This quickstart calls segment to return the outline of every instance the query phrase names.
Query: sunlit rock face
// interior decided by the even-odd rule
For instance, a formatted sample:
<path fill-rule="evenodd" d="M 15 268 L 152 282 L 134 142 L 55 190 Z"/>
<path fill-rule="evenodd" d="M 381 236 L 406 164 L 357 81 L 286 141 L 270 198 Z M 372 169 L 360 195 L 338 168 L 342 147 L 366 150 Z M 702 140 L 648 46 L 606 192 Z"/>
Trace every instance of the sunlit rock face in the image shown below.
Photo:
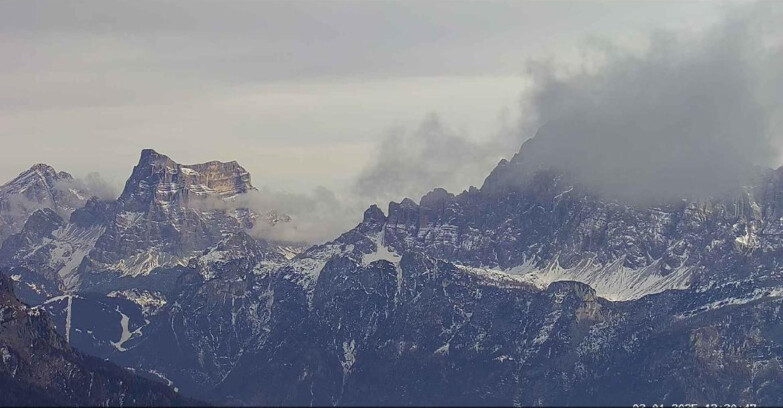
<path fill-rule="evenodd" d="M 181 165 L 166 156 L 149 149 L 142 150 L 139 163 L 135 166 L 119 200 L 123 203 L 123 208 L 128 211 L 146 211 L 152 207 L 182 206 L 194 198 L 204 198 L 209 197 L 227 199 L 254 189 L 250 181 L 250 174 L 235 161 L 226 163 L 215 161 L 192 165 Z"/>

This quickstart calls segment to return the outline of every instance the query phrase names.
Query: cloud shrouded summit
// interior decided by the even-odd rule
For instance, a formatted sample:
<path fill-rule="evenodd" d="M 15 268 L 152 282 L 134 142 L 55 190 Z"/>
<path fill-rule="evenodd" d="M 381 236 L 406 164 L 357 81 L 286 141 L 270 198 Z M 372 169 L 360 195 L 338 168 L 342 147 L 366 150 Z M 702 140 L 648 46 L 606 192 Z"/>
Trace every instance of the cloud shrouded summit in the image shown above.
<path fill-rule="evenodd" d="M 541 125 L 535 143 L 527 146 L 533 152 L 522 152 L 535 167 L 557 167 L 570 170 L 594 189 L 614 197 L 644 201 L 721 194 L 739 186 L 752 171 L 752 165 L 774 165 L 777 161 L 783 97 L 783 53 L 781 32 L 771 23 L 781 18 L 781 8 L 764 4 L 748 8 L 739 8 L 723 22 L 702 35 L 689 37 L 670 33 L 658 33 L 651 36 L 649 48 L 641 55 L 606 47 L 601 54 L 605 61 L 599 68 L 562 76 L 553 74 L 556 66 L 541 64 L 532 69 L 536 86 L 531 102 L 537 116 L 535 123 Z"/>
<path fill-rule="evenodd" d="M 476 141 L 450 129 L 433 115 L 426 119 L 416 131 L 391 133 L 379 144 L 370 165 L 357 177 L 354 192 L 365 199 L 417 197 L 437 186 L 457 191 L 480 182 L 500 157 L 508 157 L 521 142 L 536 133 L 536 143 L 526 145 L 528 169 L 552 167 L 570 170 L 592 189 L 607 196 L 639 202 L 724 194 L 743 184 L 754 172 L 754 165 L 776 166 L 778 162 L 783 99 L 783 32 L 773 24 L 783 16 L 782 6 L 763 3 L 730 7 L 721 22 L 702 32 L 659 31 L 651 33 L 643 51 L 621 47 L 611 42 L 595 42 L 585 48 L 584 58 L 578 68 L 558 62 L 532 60 L 528 65 L 533 88 L 521 99 L 518 125 L 502 129 L 493 136 Z"/>
<path fill-rule="evenodd" d="M 412 131 L 397 130 L 389 133 L 385 139 L 377 145 L 370 165 L 357 176 L 353 188 L 353 193 L 365 200 L 381 202 L 401 199 L 405 197 L 417 199 L 437 186 L 457 191 L 479 183 L 499 160 L 513 151 L 519 141 L 518 133 L 513 131 L 505 125 L 493 136 L 479 141 L 473 140 L 462 134 L 456 132 L 443 123 L 436 114 L 431 114 L 422 121 L 419 127 Z"/>

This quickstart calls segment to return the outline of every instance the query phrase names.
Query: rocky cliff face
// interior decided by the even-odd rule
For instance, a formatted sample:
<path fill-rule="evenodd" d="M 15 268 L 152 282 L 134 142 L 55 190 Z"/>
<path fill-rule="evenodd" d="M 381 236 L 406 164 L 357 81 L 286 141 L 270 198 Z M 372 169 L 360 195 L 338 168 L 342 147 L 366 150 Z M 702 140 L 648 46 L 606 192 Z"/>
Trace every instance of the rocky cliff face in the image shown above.
<path fill-rule="evenodd" d="M 235 161 L 226 163 L 215 161 L 193 165 L 181 165 L 166 156 L 149 149 L 141 151 L 140 159 L 127 182 L 119 200 L 126 211 L 144 212 L 151 210 L 175 210 L 186 205 L 191 199 L 212 197 L 223 198 L 230 198 L 254 189 L 250 181 L 250 174 Z"/>
<path fill-rule="evenodd" d="M 186 265 L 188 260 L 222 239 L 224 234 L 251 228 L 255 222 L 265 222 L 262 216 L 245 209 L 231 207 L 230 201 L 238 195 L 254 189 L 250 183 L 250 175 L 235 162 L 227 163 L 213 162 L 189 166 L 180 165 L 165 156 L 150 150 L 144 150 L 112 212 L 103 216 L 110 221 L 79 269 L 81 286 L 107 292 L 113 290 L 116 276 L 147 276 L 157 268 L 169 268 Z"/>
<path fill-rule="evenodd" d="M 114 406 L 135 405 L 189 405 L 195 402 L 181 397 L 165 385 L 138 377 L 116 366 L 93 357 L 85 356 L 71 348 L 65 339 L 56 332 L 49 317 L 44 311 L 24 305 L 14 295 L 10 280 L 0 273 L 0 383 L 3 391 L 0 395 L 0 404 L 8 406 L 17 405 L 110 405 Z"/>
<path fill-rule="evenodd" d="M 61 293 L 60 277 L 58 272 L 62 265 L 52 264 L 51 260 L 64 260 L 51 252 L 65 249 L 54 244 L 55 240 L 53 233 L 65 225 L 65 221 L 53 210 L 49 208 L 44 208 L 36 211 L 28 218 L 20 232 L 11 236 L 3 242 L 0 248 L 0 267 L 19 280 L 22 296 L 26 300 L 36 304 Z"/>
<path fill-rule="evenodd" d="M 781 234 L 780 198 L 783 191 L 783 170 L 762 172 L 754 184 L 732 194 L 711 199 L 687 200 L 653 206 L 642 206 L 607 200 L 588 191 L 563 172 L 545 170 L 532 174 L 521 174 L 518 156 L 510 162 L 502 162 L 480 189 L 472 189 L 455 196 L 438 189 L 423 197 L 419 205 L 411 200 L 390 204 L 388 221 L 384 229 L 385 240 L 398 251 L 419 251 L 435 257 L 479 268 L 494 269 L 538 279 L 544 284 L 559 280 L 575 280 L 590 284 L 602 296 L 615 300 L 633 299 L 668 289 L 681 289 L 703 284 L 708 285 L 767 273 L 783 245 Z"/>
<path fill-rule="evenodd" d="M 268 333 L 266 325 L 270 317 L 272 296 L 269 271 L 286 260 L 280 254 L 244 233 L 240 232 L 225 239 L 199 257 L 194 259 L 184 268 L 175 288 L 167 303 L 158 314 L 151 316 L 142 336 L 127 343 L 127 351 L 113 356 L 120 362 L 129 366 L 164 373 L 176 386 L 192 395 L 200 395 L 212 399 L 208 391 L 225 379 L 242 356 L 265 342 Z"/>

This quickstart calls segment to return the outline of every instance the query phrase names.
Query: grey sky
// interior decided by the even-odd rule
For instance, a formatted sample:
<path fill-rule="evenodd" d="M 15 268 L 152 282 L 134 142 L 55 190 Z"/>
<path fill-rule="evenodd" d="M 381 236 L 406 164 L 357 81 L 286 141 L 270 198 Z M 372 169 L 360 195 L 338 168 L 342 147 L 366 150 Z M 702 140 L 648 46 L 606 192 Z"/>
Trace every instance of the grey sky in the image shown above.
<path fill-rule="evenodd" d="M 401 143 L 415 139 L 435 111 L 443 128 L 465 141 L 480 143 L 493 138 L 520 115 L 519 99 L 529 82 L 524 70 L 529 59 L 553 58 L 568 63 L 581 64 L 583 43 L 605 39 L 631 48 L 642 46 L 650 30 L 698 31 L 718 20 L 727 4 L 711 2 L 462 2 L 450 1 L 366 2 L 178 1 L 0 1 L 0 180 L 8 180 L 35 162 L 45 162 L 80 176 L 96 170 L 115 184 L 123 183 L 142 148 L 152 147 L 185 164 L 210 160 L 237 160 L 251 172 L 256 185 L 303 193 L 318 185 L 346 192 L 361 172 L 378 160 L 379 147 L 394 132 Z M 450 190 L 480 183 L 498 156 L 511 156 L 523 137 L 501 146 L 515 146 L 509 151 L 490 151 L 484 163 L 456 180 L 441 180 Z"/>

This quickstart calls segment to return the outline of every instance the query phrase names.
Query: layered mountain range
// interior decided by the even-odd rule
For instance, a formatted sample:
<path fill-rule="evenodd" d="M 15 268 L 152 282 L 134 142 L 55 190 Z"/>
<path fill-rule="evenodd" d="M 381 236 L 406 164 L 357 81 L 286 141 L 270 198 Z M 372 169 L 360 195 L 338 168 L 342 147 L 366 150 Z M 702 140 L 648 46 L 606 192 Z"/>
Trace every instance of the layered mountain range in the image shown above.
<path fill-rule="evenodd" d="M 59 197 L 59 189 L 52 187 L 42 192 L 39 187 L 54 185 L 44 178 L 50 174 L 41 172 L 38 165 L 4 187 L 4 198 L 10 203 L 32 190 L 25 185 L 37 186 L 36 205 L 40 207 L 29 215 L 21 228 L 5 240 L 0 248 L 0 266 L 11 268 L 22 278 L 20 285 L 31 289 L 40 299 L 77 291 L 107 293 L 118 290 L 143 288 L 155 291 L 166 291 L 177 278 L 177 273 L 167 271 L 186 265 L 189 260 L 217 243 L 230 233 L 251 229 L 257 223 L 287 222 L 287 216 L 273 211 L 263 214 L 232 204 L 237 197 L 255 190 L 250 181 L 250 174 L 236 163 L 211 162 L 194 165 L 182 165 L 152 150 L 144 150 L 121 195 L 115 200 L 101 200 L 95 197 L 84 200 L 78 208 L 68 207 L 49 197 Z M 89 192 L 82 192 L 81 197 L 89 196 Z"/>
<path fill-rule="evenodd" d="M 217 404 L 278 405 L 609 405 L 696 403 L 783 405 L 781 309 L 783 286 L 779 264 L 783 257 L 783 170 L 760 169 L 747 185 L 717 197 L 699 197 L 644 205 L 605 198 L 567 170 L 535 163 L 536 143 L 527 142 L 513 159 L 501 161 L 481 186 L 455 195 L 437 188 L 417 201 L 410 199 L 390 203 L 386 211 L 370 206 L 360 224 L 330 242 L 310 247 L 292 258 L 280 245 L 248 234 L 255 223 L 286 222 L 285 208 L 263 214 L 232 204 L 253 190 L 248 173 L 234 162 L 183 166 L 151 150 L 145 150 L 118 200 L 89 199 L 66 217 L 50 205 L 36 211 L 2 243 L 0 266 L 20 286 L 20 296 L 46 314 L 71 346 L 176 387 L 180 393 Z"/>

